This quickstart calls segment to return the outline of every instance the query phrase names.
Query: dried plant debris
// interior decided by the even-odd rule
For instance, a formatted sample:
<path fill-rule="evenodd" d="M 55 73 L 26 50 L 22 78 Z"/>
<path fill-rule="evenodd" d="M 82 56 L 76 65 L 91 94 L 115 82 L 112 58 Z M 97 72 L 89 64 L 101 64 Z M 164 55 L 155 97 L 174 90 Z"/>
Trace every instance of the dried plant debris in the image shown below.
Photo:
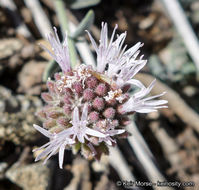
<path fill-rule="evenodd" d="M 41 91 L 46 89 L 45 85 L 42 84 L 42 75 L 47 64 L 47 62 L 37 61 L 29 61 L 31 62 L 27 62 L 19 73 L 18 78 L 19 84 L 19 88 L 16 90 L 20 93 L 24 93 L 32 95 L 32 94 L 37 95 L 38 95 L 42 92 Z"/>
<path fill-rule="evenodd" d="M 9 39 L 5 38 L 7 39 L 1 39 L 0 42 L 0 60 L 6 59 L 7 58 L 11 56 L 17 52 L 19 52 L 22 48 L 23 45 L 22 44 L 20 40 L 16 38 L 7 38 Z"/>
<path fill-rule="evenodd" d="M 34 135 L 36 132 L 32 127 L 32 125 L 36 120 L 34 113 L 42 104 L 41 100 L 39 100 L 39 98 L 31 96 L 27 96 L 21 95 L 13 96 L 10 90 L 9 90 L 4 87 L 0 86 L 0 118 L 0 139 L 4 141 L 10 141 L 14 143 L 15 144 L 24 144 L 28 142 L 30 142 L 34 140 L 36 136 Z"/>
<path fill-rule="evenodd" d="M 49 188 L 50 181 L 52 176 L 52 168 L 42 165 L 41 161 L 40 163 L 36 163 L 25 166 L 22 166 L 18 167 L 17 165 L 13 165 L 12 167 L 8 169 L 6 173 L 6 177 L 14 183 L 16 184 L 24 190 L 45 190 Z"/>

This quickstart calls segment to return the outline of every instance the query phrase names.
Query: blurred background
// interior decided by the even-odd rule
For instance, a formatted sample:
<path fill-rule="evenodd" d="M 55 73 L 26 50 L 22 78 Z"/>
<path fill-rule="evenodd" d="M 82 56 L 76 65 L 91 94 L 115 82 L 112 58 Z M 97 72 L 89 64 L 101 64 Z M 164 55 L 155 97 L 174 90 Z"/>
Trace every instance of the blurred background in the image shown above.
<path fill-rule="evenodd" d="M 198 41 L 199 31 L 199 0 L 191 0 L 93 0 L 0 0 L 0 190 L 79 190 L 92 190 L 143 189 L 185 189 L 190 190 L 199 188 L 199 98 L 199 45 Z M 136 114 L 132 120 L 132 124 L 128 128 L 132 135 L 125 140 L 119 139 L 117 148 L 110 150 L 110 157 L 104 156 L 100 162 L 84 160 L 80 155 L 74 156 L 71 151 L 65 151 L 64 170 L 59 170 L 57 155 L 50 159 L 47 165 L 42 165 L 42 162 L 34 162 L 35 156 L 32 149 L 45 143 L 47 139 L 43 137 L 32 127 L 33 123 L 41 123 L 34 114 L 43 104 L 39 94 L 47 90 L 45 81 L 53 72 L 56 68 L 47 54 L 37 45 L 46 43 L 45 36 L 55 25 L 61 37 L 65 21 L 69 23 L 71 34 L 75 34 L 73 40 L 76 46 L 80 62 L 88 63 L 93 62 L 94 53 L 87 36 L 82 30 L 89 29 L 97 41 L 100 37 L 101 21 L 108 22 L 110 36 L 115 24 L 119 24 L 117 33 L 127 31 L 126 42 L 129 48 L 139 41 L 145 44 L 140 51 L 149 62 L 137 77 L 147 86 L 156 77 L 157 83 L 151 94 L 156 94 L 167 90 L 167 94 L 162 98 L 168 100 L 169 109 L 163 109 L 158 112 L 147 114 Z M 158 186 L 157 182 L 180 182 L 181 186 L 173 185 L 162 187 Z M 140 185 L 128 185 L 117 183 L 122 180 L 130 180 Z M 78 27 L 84 17 L 84 26 Z M 153 185 L 147 185 L 142 182 L 153 182 Z M 89 9 L 94 10 L 88 14 Z M 89 18 L 85 18 L 86 13 Z"/>

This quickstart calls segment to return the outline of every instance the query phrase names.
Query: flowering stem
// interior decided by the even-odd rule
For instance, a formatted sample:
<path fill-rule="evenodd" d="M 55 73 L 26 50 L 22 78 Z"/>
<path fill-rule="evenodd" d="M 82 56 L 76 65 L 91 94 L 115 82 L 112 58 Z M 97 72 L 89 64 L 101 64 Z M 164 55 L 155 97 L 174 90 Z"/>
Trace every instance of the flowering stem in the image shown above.
<path fill-rule="evenodd" d="M 63 37 L 65 35 L 65 31 L 67 31 L 68 39 L 68 45 L 70 58 L 71 64 L 72 67 L 74 68 L 77 62 L 77 54 L 75 49 L 74 40 L 68 36 L 70 36 L 69 24 L 68 19 L 66 15 L 66 11 L 65 6 L 62 0 L 56 0 L 55 3 L 55 7 L 57 14 L 59 22 L 60 22 L 62 33 Z"/>

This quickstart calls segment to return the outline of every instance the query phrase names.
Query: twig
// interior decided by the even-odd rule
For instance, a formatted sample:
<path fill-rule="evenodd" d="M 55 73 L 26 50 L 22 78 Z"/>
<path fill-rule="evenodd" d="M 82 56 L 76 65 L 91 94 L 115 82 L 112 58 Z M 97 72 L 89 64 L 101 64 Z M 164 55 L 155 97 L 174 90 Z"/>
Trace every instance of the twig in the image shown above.
<path fill-rule="evenodd" d="M 154 157 L 147 145 L 145 140 L 144 139 L 142 135 L 139 131 L 134 121 L 132 119 L 131 124 L 132 125 L 127 126 L 127 132 L 128 130 L 137 141 L 138 141 L 142 148 L 146 155 L 147 154 L 153 161 L 154 159 Z M 129 139 L 128 139 L 130 144 L 131 144 L 131 140 Z"/>
<path fill-rule="evenodd" d="M 46 38 L 46 34 L 48 34 L 50 30 L 51 32 L 52 30 L 52 28 L 48 18 L 47 17 L 42 8 L 39 1 L 37 0 L 24 0 L 24 1 L 26 5 L 30 10 L 32 13 L 35 23 L 43 38 Z"/>
<path fill-rule="evenodd" d="M 132 120 L 132 124 L 127 127 L 127 130 L 132 133 L 132 134 L 133 135 L 128 137 L 128 141 L 130 145 L 134 151 L 139 161 L 142 165 L 145 170 L 147 175 L 151 182 L 155 183 L 159 180 L 160 181 L 166 181 L 166 180 L 160 172 L 155 163 L 152 154 L 148 148 L 144 140 L 139 133 L 139 132 L 134 122 Z M 161 187 L 161 189 L 170 190 L 174 189 L 173 188 L 165 187 L 167 188 Z M 159 188 L 158 186 L 154 185 L 153 188 L 158 190 Z"/>
<path fill-rule="evenodd" d="M 156 137 L 158 141 L 162 147 L 164 153 L 170 162 L 172 166 L 172 167 L 176 168 L 181 162 L 180 161 L 180 157 L 179 159 L 178 152 L 179 148 L 176 142 L 170 137 L 169 136 L 163 127 L 159 126 L 159 123 L 155 122 L 153 122 L 152 124 L 151 122 L 150 128 L 152 129 L 153 133 Z"/>
<path fill-rule="evenodd" d="M 153 133 L 156 137 L 162 148 L 164 154 L 166 158 L 167 158 L 171 165 L 171 167 L 168 172 L 177 172 L 179 179 L 181 179 L 183 181 L 191 180 L 189 176 L 185 171 L 189 167 L 180 155 L 180 148 L 177 142 L 171 137 L 168 134 L 164 128 L 160 126 L 160 123 L 156 121 L 155 121 L 150 124 L 150 128 L 152 129 Z M 191 128 L 190 130 L 192 131 Z M 193 164 L 192 166 L 194 167 Z"/>
<path fill-rule="evenodd" d="M 8 9 L 8 11 L 10 11 L 12 17 L 15 25 L 16 25 L 16 30 L 18 34 L 22 35 L 27 38 L 30 38 L 31 36 L 31 34 L 26 26 L 22 21 L 20 18 L 20 16 L 18 15 L 16 6 L 12 0 L 1 0 L 0 2 L 0 6 L 4 7 Z"/>
<path fill-rule="evenodd" d="M 168 100 L 168 108 L 174 111 L 176 115 L 182 119 L 182 121 L 189 125 L 196 131 L 199 133 L 199 115 L 190 107 L 185 102 L 179 95 L 178 93 L 177 93 L 168 86 L 158 80 L 157 79 L 155 88 L 152 89 L 151 93 L 154 94 L 159 94 L 165 91 L 167 92 L 164 96 L 163 98 L 167 100 Z M 140 74 L 136 75 L 136 78 L 143 82 L 147 87 L 154 78 L 151 75 L 147 74 Z"/>
<path fill-rule="evenodd" d="M 110 154 L 109 159 L 110 163 L 117 171 L 120 176 L 121 179 L 124 180 L 131 180 L 135 181 L 135 177 L 132 174 L 124 158 L 121 153 L 117 147 L 110 147 Z"/>
<path fill-rule="evenodd" d="M 59 21 L 61 26 L 62 34 L 64 37 L 66 34 L 67 31 L 67 36 L 70 36 L 70 32 L 69 23 L 66 13 L 65 5 L 62 0 L 55 0 L 54 3 L 57 15 Z M 68 45 L 70 57 L 72 67 L 76 67 L 75 66 L 77 63 L 77 56 L 75 48 L 74 40 L 72 38 L 68 37 Z"/>
<path fill-rule="evenodd" d="M 162 0 L 170 16 L 176 27 L 182 38 L 183 41 L 184 39 L 185 46 L 186 46 L 189 53 L 195 63 L 196 66 L 199 71 L 199 43 L 197 37 L 194 32 L 190 24 L 187 19 L 183 10 L 178 0 Z"/>

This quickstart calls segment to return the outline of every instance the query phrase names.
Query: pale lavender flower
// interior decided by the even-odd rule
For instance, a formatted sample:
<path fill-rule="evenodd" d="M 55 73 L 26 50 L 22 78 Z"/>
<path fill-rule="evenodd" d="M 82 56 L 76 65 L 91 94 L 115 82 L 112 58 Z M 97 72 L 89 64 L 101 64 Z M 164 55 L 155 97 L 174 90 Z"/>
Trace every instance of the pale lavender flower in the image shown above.
<path fill-rule="evenodd" d="M 133 78 L 145 65 L 147 61 L 143 59 L 143 55 L 139 56 L 140 52 L 139 48 L 144 45 L 139 42 L 132 47 L 128 49 L 124 42 L 126 36 L 126 32 L 119 35 L 115 36 L 117 24 L 114 29 L 110 41 L 108 41 L 108 31 L 106 23 L 102 23 L 102 29 L 99 44 L 98 46 L 88 31 L 88 33 L 97 55 L 97 68 L 92 68 L 91 66 L 81 65 L 75 69 L 71 69 L 67 44 L 67 36 L 62 44 L 59 40 L 56 29 L 54 28 L 55 34 L 48 35 L 48 39 L 52 47 L 53 53 L 44 47 L 60 66 L 63 72 L 55 74 L 55 80 L 48 80 L 47 85 L 49 92 L 42 93 L 42 97 L 47 104 L 37 115 L 42 119 L 43 123 L 44 129 L 36 125 L 33 126 L 44 135 L 49 138 L 49 142 L 36 150 L 44 149 L 43 152 L 36 157 L 36 161 L 46 156 L 44 163 L 53 155 L 59 152 L 59 165 L 62 169 L 64 154 L 65 148 L 73 148 L 74 152 L 80 151 L 85 158 L 89 159 L 91 158 L 100 159 L 102 153 L 108 154 L 108 146 L 114 146 L 116 143 L 116 137 L 126 137 L 125 126 L 129 124 L 129 115 L 135 112 L 143 113 L 147 113 L 155 111 L 159 108 L 166 108 L 167 100 L 158 100 L 154 99 L 164 95 L 164 93 L 150 97 L 149 94 L 154 86 L 155 80 L 147 88 L 138 80 Z M 133 94 L 127 93 L 131 86 L 138 86 L 138 91 Z"/>
<path fill-rule="evenodd" d="M 141 88 L 141 90 L 133 95 L 133 96 L 129 98 L 129 100 L 122 105 L 121 105 L 119 110 L 121 113 L 136 112 L 143 113 L 147 113 L 155 111 L 160 108 L 166 108 L 168 107 L 164 105 L 169 102 L 166 100 L 151 100 L 153 99 L 164 95 L 166 92 L 161 93 L 161 94 L 145 98 L 150 92 L 154 86 L 156 80 L 153 80 L 149 87 L 145 88 Z"/>
<path fill-rule="evenodd" d="M 57 30 L 54 26 L 54 34 L 50 33 L 51 34 L 47 35 L 47 38 L 49 42 L 52 47 L 52 49 L 53 53 L 44 46 L 42 44 L 41 47 L 49 53 L 54 60 L 58 63 L 62 70 L 62 71 L 67 72 L 71 70 L 70 60 L 69 55 L 68 45 L 67 36 L 67 32 L 63 43 L 63 45 L 60 41 L 57 32 Z"/>
<path fill-rule="evenodd" d="M 116 25 L 112 34 L 110 42 L 108 44 L 108 34 L 107 23 L 103 23 L 102 21 L 102 27 L 100 39 L 100 43 L 98 47 L 95 41 L 92 37 L 90 33 L 87 31 L 88 34 L 90 38 L 92 44 L 97 54 L 97 69 L 95 69 L 99 72 L 104 72 L 106 65 L 111 59 L 112 61 L 113 55 L 114 57 L 118 56 L 124 42 L 126 34 L 124 33 L 119 36 L 115 42 L 113 42 L 113 37 L 114 39 L 115 32 L 118 26 Z"/>
<path fill-rule="evenodd" d="M 88 107 L 86 103 L 83 108 L 82 116 L 80 121 L 79 116 L 79 111 L 77 107 L 74 108 L 73 115 L 73 121 L 71 122 L 73 126 L 58 133 L 51 133 L 43 128 L 39 126 L 34 124 L 34 128 L 50 139 L 50 141 L 41 147 L 37 149 L 33 150 L 36 151 L 45 148 L 42 153 L 37 156 L 35 160 L 36 161 L 40 160 L 42 158 L 47 156 L 47 157 L 44 162 L 44 165 L 48 159 L 52 156 L 58 152 L 59 152 L 59 167 L 62 168 L 64 155 L 64 151 L 66 146 L 74 144 L 75 144 L 76 137 L 80 143 L 85 143 L 85 139 L 89 140 L 88 134 L 89 135 L 97 137 L 106 137 L 106 135 L 100 132 L 90 128 L 86 126 L 88 122 L 87 115 L 88 111 Z"/>
<path fill-rule="evenodd" d="M 147 61 L 148 60 L 142 60 L 143 56 L 141 56 L 139 60 L 136 60 L 136 59 L 140 52 L 138 49 L 144 45 L 140 42 L 139 42 L 132 47 L 127 50 L 126 51 L 127 46 L 125 45 L 123 49 L 122 48 L 124 41 L 126 37 L 126 32 L 122 33 L 122 34 L 117 36 L 117 40 L 113 41 L 115 33 L 116 30 L 118 26 L 116 25 L 112 34 L 110 42 L 108 44 L 108 32 L 107 25 L 106 23 L 102 23 L 102 27 L 99 46 L 97 47 L 96 43 L 93 38 L 89 32 L 87 32 L 94 47 L 97 54 L 97 66 L 96 71 L 101 72 L 105 72 L 109 78 L 115 77 L 116 79 L 115 80 L 118 86 L 121 87 L 127 84 L 139 85 L 140 87 L 140 82 L 135 79 L 132 80 L 132 76 L 133 78 L 145 65 Z M 105 70 L 106 66 L 108 66 L 107 70 Z"/>
<path fill-rule="evenodd" d="M 107 136 L 100 132 L 90 128 L 86 126 L 88 123 L 88 117 L 87 119 L 88 111 L 88 105 L 86 104 L 84 104 L 83 110 L 81 118 L 81 121 L 79 118 L 79 111 L 77 107 L 74 108 L 73 115 L 73 119 L 71 123 L 73 124 L 73 127 L 71 129 L 73 132 L 73 139 L 77 138 L 81 143 L 85 143 L 85 139 L 87 139 L 89 142 L 90 140 L 88 136 L 88 135 L 96 137 L 103 137 Z"/>
<path fill-rule="evenodd" d="M 46 163 L 49 158 L 59 152 L 59 167 L 62 168 L 64 155 L 64 151 L 66 147 L 66 145 L 69 146 L 75 143 L 75 140 L 70 138 L 71 131 L 69 130 L 71 129 L 66 129 L 58 133 L 51 133 L 47 130 L 44 129 L 39 126 L 34 124 L 34 128 L 40 132 L 45 136 L 49 138 L 50 141 L 39 148 L 33 150 L 33 151 L 37 151 L 42 149 L 45 148 L 45 150 L 36 157 L 35 161 L 37 161 L 44 157 L 46 157 L 44 164 Z"/>
<path fill-rule="evenodd" d="M 103 137 L 99 138 L 99 142 L 98 140 L 99 144 L 101 142 L 105 142 L 107 145 L 112 146 L 114 142 L 115 143 L 116 143 L 115 139 L 111 138 L 112 137 L 116 135 L 119 135 L 125 132 L 125 130 L 123 129 L 115 129 L 115 126 L 114 126 L 109 123 L 110 122 L 105 120 L 101 122 L 101 126 L 99 127 L 100 126 L 95 126 L 94 129 L 99 131 L 105 135 L 105 137 Z"/>

